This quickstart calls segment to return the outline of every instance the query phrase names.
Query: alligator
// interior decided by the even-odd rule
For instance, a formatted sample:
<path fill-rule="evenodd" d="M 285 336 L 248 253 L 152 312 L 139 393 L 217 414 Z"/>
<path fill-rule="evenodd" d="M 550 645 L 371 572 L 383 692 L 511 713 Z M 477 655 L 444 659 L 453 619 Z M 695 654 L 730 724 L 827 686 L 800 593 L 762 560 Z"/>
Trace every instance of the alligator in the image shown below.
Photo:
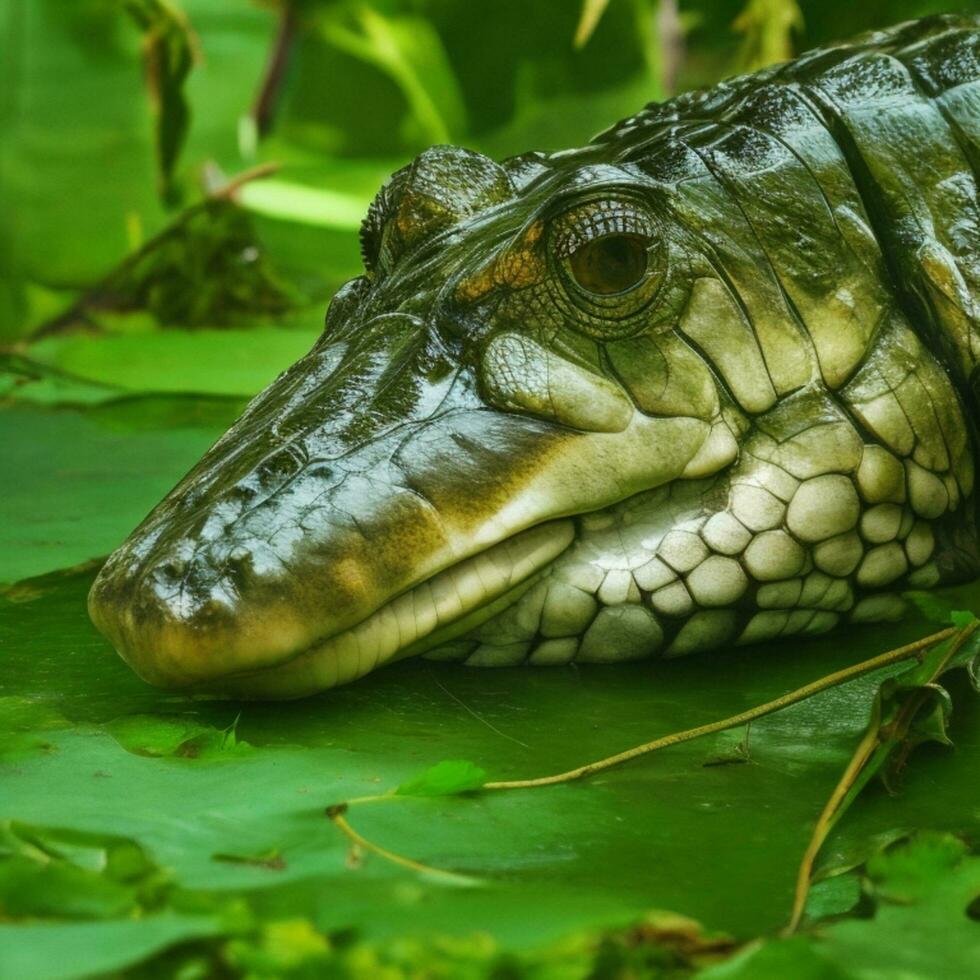
<path fill-rule="evenodd" d="M 481 666 L 621 662 L 822 633 L 842 624 L 887 622 L 903 615 L 903 593 L 980 574 L 974 491 L 980 333 L 980 16 L 942 16 L 896 26 L 645 108 L 576 150 L 526 153 L 499 163 L 463 147 L 433 146 L 391 177 L 371 204 L 360 232 L 365 271 L 335 293 L 316 345 L 248 405 L 243 415 L 105 563 L 90 592 L 90 615 L 126 660 L 148 683 L 246 698 L 297 698 L 351 681 L 386 663 L 414 655 Z"/>

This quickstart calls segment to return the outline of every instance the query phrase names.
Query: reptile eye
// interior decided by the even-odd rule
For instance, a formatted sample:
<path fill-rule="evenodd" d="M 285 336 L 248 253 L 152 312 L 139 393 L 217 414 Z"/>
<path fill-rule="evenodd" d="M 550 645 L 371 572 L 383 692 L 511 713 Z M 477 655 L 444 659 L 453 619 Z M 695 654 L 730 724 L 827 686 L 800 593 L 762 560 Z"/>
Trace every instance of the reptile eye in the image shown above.
<path fill-rule="evenodd" d="M 568 257 L 569 268 L 577 284 L 586 291 L 603 296 L 626 292 L 635 286 L 643 279 L 648 267 L 648 241 L 639 235 L 627 234 L 611 234 L 586 242 Z"/>
<path fill-rule="evenodd" d="M 550 296 L 566 322 L 574 329 L 591 336 L 605 338 L 628 336 L 642 328 L 646 311 L 656 299 L 666 279 L 668 260 L 665 235 L 650 202 L 640 195 L 624 190 L 608 197 L 587 197 L 555 215 L 548 230 L 550 268 L 555 273 L 546 279 Z"/>

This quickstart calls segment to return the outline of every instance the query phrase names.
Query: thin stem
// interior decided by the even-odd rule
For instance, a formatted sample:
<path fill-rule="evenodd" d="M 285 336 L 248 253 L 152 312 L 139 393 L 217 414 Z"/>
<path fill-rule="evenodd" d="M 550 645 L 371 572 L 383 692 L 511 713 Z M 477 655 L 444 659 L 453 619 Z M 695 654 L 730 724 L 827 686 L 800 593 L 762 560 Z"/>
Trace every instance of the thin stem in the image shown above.
<path fill-rule="evenodd" d="M 386 849 L 364 837 L 350 825 L 345 816 L 348 804 L 340 804 L 327 808 L 326 814 L 336 827 L 355 845 L 392 863 L 415 872 L 449 879 L 459 883 L 473 884 L 473 879 L 463 875 L 430 866 Z"/>
<path fill-rule="evenodd" d="M 257 95 L 252 108 L 252 115 L 259 139 L 267 135 L 270 130 L 295 39 L 298 19 L 295 0 L 283 0 L 280 11 L 278 28 Z"/>
<path fill-rule="evenodd" d="M 238 191 L 246 184 L 273 174 L 281 169 L 282 164 L 277 161 L 268 161 L 247 169 L 233 176 L 209 195 L 213 199 L 227 199 L 235 201 Z"/>
<path fill-rule="evenodd" d="M 795 932 L 801 922 L 810 888 L 813 864 L 835 822 L 835 816 L 842 802 L 879 744 L 880 740 L 880 729 L 876 726 L 868 728 L 821 812 L 799 867 L 794 894 L 794 901 L 790 921 L 782 934 L 789 935 Z"/>
<path fill-rule="evenodd" d="M 532 779 L 489 782 L 482 788 L 490 790 L 533 788 L 570 782 L 613 767 L 654 751 L 738 726 L 775 712 L 836 686 L 886 666 L 919 656 L 925 650 L 954 635 L 957 631 L 955 627 L 950 627 L 931 635 L 824 677 L 773 700 L 736 715 L 706 725 L 665 736 L 591 763 L 560 773 Z"/>
<path fill-rule="evenodd" d="M 895 719 L 883 727 L 881 717 L 870 724 L 820 814 L 801 862 L 798 872 L 790 920 L 782 935 L 792 935 L 801 923 L 810 889 L 814 863 L 829 834 L 853 799 L 850 795 L 869 761 L 884 743 L 891 742 L 893 747 L 902 745 L 911 724 L 927 696 L 921 692 L 917 696 L 912 696 L 901 706 Z M 939 677 L 980 623 L 974 622 L 961 629 L 953 628 L 943 632 L 956 635 L 945 653 L 931 670 L 929 684 Z M 939 641 L 939 633 L 932 637 L 934 643 Z"/>

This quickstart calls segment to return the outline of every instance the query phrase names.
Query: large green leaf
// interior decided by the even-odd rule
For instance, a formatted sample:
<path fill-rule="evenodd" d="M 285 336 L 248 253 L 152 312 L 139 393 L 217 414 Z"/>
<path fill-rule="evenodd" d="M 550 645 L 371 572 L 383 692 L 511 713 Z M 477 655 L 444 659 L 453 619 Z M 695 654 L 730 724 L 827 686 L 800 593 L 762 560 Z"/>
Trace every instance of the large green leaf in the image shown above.
<path fill-rule="evenodd" d="M 84 413 L 73 410 L 54 411 L 16 405 L 0 411 L 0 440 L 5 461 L 0 469 L 0 582 L 10 582 L 105 555 L 128 533 L 230 423 L 241 408 L 240 400 L 193 401 L 180 399 L 147 399 L 111 402 Z"/>
<path fill-rule="evenodd" d="M 819 980 L 864 980 L 872 978 L 901 978 L 905 980 L 933 980 L 938 977 L 965 978 L 975 976 L 980 958 L 980 926 L 972 913 L 980 896 L 980 857 L 967 856 L 964 842 L 949 835 L 923 833 L 874 855 L 864 871 L 864 888 L 873 913 L 823 924 L 814 937 L 798 936 L 790 940 L 754 944 L 733 960 L 702 973 L 703 980 L 780 980 L 785 977 Z"/>
<path fill-rule="evenodd" d="M 728 715 L 927 628 L 920 622 L 779 648 L 731 652 L 677 662 L 553 669 L 476 670 L 414 661 L 396 665 L 351 686 L 294 704 L 270 705 L 202 701 L 153 691 L 132 675 L 88 624 L 83 607 L 88 575 L 44 581 L 1 610 L 5 697 L 43 706 L 34 747 L 22 740 L 32 715 L 16 711 L 22 750 L 5 766 L 2 816 L 27 824 L 131 839 L 183 889 L 245 899 L 262 920 L 305 919 L 324 932 L 355 926 L 366 938 L 437 933 L 460 936 L 488 930 L 505 948 L 532 949 L 576 928 L 628 921 L 651 907 L 670 908 L 745 938 L 778 928 L 787 915 L 795 872 L 810 826 L 863 725 L 875 678 L 863 679 L 753 724 L 747 763 L 718 765 L 731 739 L 695 741 L 577 784 L 466 797 L 404 796 L 351 808 L 347 819 L 371 841 L 434 867 L 462 873 L 470 882 L 415 874 L 368 854 L 350 855 L 347 842 L 323 815 L 327 805 L 392 789 L 445 758 L 467 758 L 498 779 L 560 770 L 664 733 Z M 852 850 L 899 825 L 978 833 L 972 789 L 980 752 L 980 708 L 967 698 L 952 717 L 957 752 L 927 746 L 917 754 L 902 797 L 859 799 L 860 835 L 844 844 Z M 36 945 L 39 973 L 54 954 Z M 111 941 L 92 924 L 92 942 Z M 180 749 L 196 738 L 206 751 Z M 221 733 L 236 733 L 230 750 Z"/>
<path fill-rule="evenodd" d="M 178 943 L 223 934 L 223 927 L 212 916 L 166 913 L 144 920 L 119 920 L 94 924 L 73 922 L 18 925 L 0 924 L 0 975 L 12 977 L 30 977 L 34 980 L 76 980 L 83 977 L 104 976 Z"/>
<path fill-rule="evenodd" d="M 437 32 L 429 22 L 421 18 L 408 16 L 388 16 L 369 5 L 353 5 L 330 8 L 319 24 L 321 36 L 330 44 L 347 54 L 370 64 L 390 77 L 402 94 L 410 113 L 410 132 L 406 134 L 410 144 L 427 145 L 453 142 L 461 133 L 465 124 L 465 111 L 461 93 Z"/>
<path fill-rule="evenodd" d="M 41 340 L 29 348 L 29 360 L 79 380 L 113 387 L 128 394 L 157 393 L 193 393 L 221 396 L 246 397 L 256 393 L 310 348 L 319 330 L 265 328 L 159 332 L 98 337 L 75 334 Z"/>

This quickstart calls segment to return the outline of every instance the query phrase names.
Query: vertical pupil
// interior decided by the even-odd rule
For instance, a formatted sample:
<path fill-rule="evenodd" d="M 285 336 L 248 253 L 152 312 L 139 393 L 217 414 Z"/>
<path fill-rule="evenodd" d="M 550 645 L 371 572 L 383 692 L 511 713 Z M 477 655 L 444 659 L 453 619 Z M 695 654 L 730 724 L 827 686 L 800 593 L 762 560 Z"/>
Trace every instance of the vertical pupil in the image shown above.
<path fill-rule="evenodd" d="M 569 260 L 572 272 L 578 284 L 583 288 L 595 293 L 608 295 L 624 291 L 637 284 L 644 275 L 647 265 L 647 252 L 645 240 L 636 235 L 609 235 L 585 244 L 570 256 Z"/>

